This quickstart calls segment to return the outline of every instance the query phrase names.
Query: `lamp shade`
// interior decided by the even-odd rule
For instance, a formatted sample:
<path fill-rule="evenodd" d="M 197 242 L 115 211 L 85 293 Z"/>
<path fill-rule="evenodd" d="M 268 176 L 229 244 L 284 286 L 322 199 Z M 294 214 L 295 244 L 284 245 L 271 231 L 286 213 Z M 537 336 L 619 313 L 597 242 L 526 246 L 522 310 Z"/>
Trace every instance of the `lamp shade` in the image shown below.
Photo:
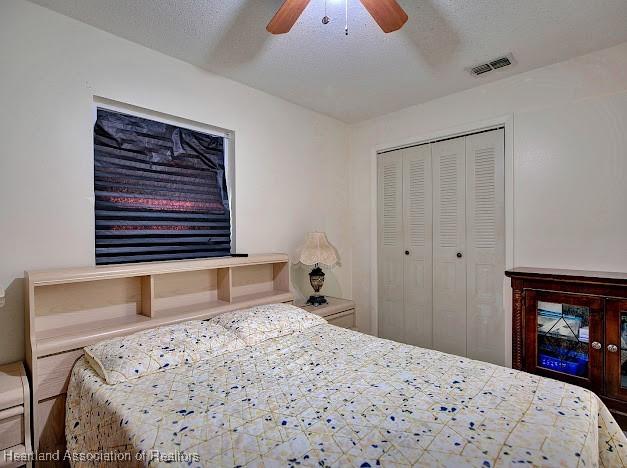
<path fill-rule="evenodd" d="M 300 252 L 298 260 L 301 264 L 312 266 L 312 265 L 321 264 L 331 267 L 337 264 L 339 260 L 335 249 L 329 242 L 325 233 L 321 232 L 312 232 L 307 235 L 305 243 Z"/>

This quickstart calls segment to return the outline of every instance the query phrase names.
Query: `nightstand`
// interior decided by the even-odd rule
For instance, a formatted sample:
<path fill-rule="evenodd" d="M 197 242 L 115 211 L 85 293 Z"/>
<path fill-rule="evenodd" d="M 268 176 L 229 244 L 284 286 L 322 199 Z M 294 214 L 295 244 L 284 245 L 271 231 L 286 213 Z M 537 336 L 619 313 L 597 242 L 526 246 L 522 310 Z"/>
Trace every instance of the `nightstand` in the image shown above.
<path fill-rule="evenodd" d="M 324 318 L 331 324 L 341 327 L 356 330 L 356 314 L 354 301 L 350 300 L 325 296 L 328 302 L 325 304 L 318 306 L 305 305 L 304 301 L 295 305 L 301 308 Z"/>
<path fill-rule="evenodd" d="M 30 394 L 28 381 L 23 364 L 20 362 L 0 366 L 0 467 L 16 467 L 26 465 L 30 467 L 31 463 L 27 462 L 26 455 L 32 453 L 30 438 Z"/>

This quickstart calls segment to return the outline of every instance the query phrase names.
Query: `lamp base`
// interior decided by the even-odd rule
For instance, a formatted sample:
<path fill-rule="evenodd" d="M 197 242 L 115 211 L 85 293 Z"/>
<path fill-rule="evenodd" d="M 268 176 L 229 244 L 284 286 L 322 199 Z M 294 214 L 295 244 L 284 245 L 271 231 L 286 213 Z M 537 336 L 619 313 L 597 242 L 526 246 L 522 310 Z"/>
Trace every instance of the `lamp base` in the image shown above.
<path fill-rule="evenodd" d="M 308 298 L 307 305 L 319 306 L 328 303 L 324 296 L 319 294 L 319 292 L 322 287 L 324 283 L 325 274 L 320 267 L 316 266 L 309 274 L 310 279 L 310 283 L 313 289 L 315 294 Z"/>
<path fill-rule="evenodd" d="M 324 296 L 320 295 L 313 295 L 308 298 L 306 305 L 312 305 L 315 307 L 326 304 L 327 302 L 326 298 Z"/>

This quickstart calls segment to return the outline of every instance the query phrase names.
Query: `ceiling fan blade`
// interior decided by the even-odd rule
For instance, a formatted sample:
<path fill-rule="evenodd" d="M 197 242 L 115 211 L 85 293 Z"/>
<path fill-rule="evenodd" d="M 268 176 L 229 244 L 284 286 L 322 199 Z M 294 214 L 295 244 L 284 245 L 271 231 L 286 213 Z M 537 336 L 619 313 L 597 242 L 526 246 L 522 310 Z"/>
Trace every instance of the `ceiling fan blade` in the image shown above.
<path fill-rule="evenodd" d="M 401 6 L 397 2 L 396 0 L 360 0 L 363 5 L 385 33 L 393 32 L 401 28 L 408 21 L 408 16 Z"/>
<path fill-rule="evenodd" d="M 276 34 L 283 34 L 289 32 L 311 0 L 285 0 L 285 1 L 268 24 L 266 28 L 269 33 Z"/>

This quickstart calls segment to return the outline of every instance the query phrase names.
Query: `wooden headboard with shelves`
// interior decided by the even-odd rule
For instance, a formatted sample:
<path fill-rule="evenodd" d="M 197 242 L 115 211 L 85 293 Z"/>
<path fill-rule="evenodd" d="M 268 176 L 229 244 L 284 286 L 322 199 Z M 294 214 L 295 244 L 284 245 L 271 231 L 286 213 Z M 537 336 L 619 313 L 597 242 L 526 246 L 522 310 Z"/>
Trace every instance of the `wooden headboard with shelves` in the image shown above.
<path fill-rule="evenodd" d="M 105 339 L 134 333 L 141 330 L 196 319 L 202 320 L 228 311 L 265 304 L 293 301 L 290 286 L 288 255 L 284 254 L 262 254 L 251 256 L 110 266 L 34 271 L 25 273 L 25 312 L 26 358 L 32 385 L 33 447 L 41 453 L 65 449 L 65 395 L 71 370 L 76 360 L 83 355 L 82 348 Z"/>

